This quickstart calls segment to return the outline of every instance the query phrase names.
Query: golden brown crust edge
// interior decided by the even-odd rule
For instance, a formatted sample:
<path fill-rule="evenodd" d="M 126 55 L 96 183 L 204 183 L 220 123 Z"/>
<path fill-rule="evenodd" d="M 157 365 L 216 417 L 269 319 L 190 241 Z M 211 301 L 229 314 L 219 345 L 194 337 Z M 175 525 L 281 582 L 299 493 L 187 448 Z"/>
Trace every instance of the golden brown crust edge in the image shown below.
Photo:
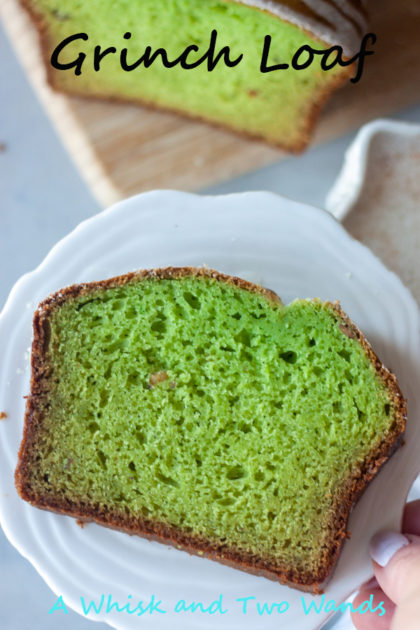
<path fill-rule="evenodd" d="M 384 366 L 363 334 L 344 312 L 338 302 L 327 304 L 340 323 L 340 328 L 345 335 L 358 341 L 386 388 L 392 401 L 392 407 L 394 423 L 389 432 L 379 443 L 373 446 L 360 467 L 355 468 L 352 475 L 346 480 L 341 489 L 335 496 L 335 513 L 334 526 L 335 532 L 332 538 L 332 551 L 326 564 L 326 572 L 324 584 L 328 581 L 339 556 L 343 540 L 350 536 L 346 530 L 349 517 L 353 507 L 369 483 L 403 442 L 403 437 L 406 426 L 407 414 L 407 405 L 394 374 Z M 319 592 L 316 588 L 314 592 Z"/>
<path fill-rule="evenodd" d="M 43 60 L 48 83 L 54 90 L 88 100 L 97 99 L 124 104 L 137 104 L 149 109 L 162 111 L 208 124 L 216 128 L 231 132 L 240 137 L 258 141 L 263 141 L 272 146 L 286 152 L 297 154 L 302 153 L 309 145 L 319 118 L 323 109 L 333 93 L 345 84 L 352 76 L 354 64 L 343 68 L 340 73 L 317 93 L 317 98 L 312 101 L 303 123 L 299 139 L 292 143 L 283 142 L 276 139 L 267 134 L 255 134 L 240 130 L 216 121 L 186 111 L 164 106 L 140 98 L 128 98 L 99 94 L 101 93 L 91 94 L 72 88 L 68 88 L 58 84 L 56 80 L 57 75 L 50 63 L 49 40 L 49 33 L 42 13 L 36 10 L 31 0 L 17 0 L 31 18 L 38 32 L 40 49 Z M 329 45 L 319 39 L 311 32 L 306 29 L 301 29 L 323 45 Z M 259 7 L 253 7 L 258 11 L 263 11 Z M 278 19 L 276 15 L 271 14 L 274 19 Z"/>
<path fill-rule="evenodd" d="M 142 519 L 128 519 L 126 515 L 116 511 L 106 514 L 97 506 L 77 505 L 59 498 L 37 496 L 31 491 L 27 467 L 30 463 L 29 452 L 37 427 L 42 421 L 42 398 L 46 395 L 49 367 L 44 355 L 49 339 L 48 319 L 54 309 L 59 307 L 66 301 L 101 290 L 118 287 L 145 279 L 174 279 L 186 277 L 208 277 L 260 294 L 274 304 L 281 304 L 281 300 L 274 292 L 234 276 L 229 276 L 207 268 L 182 267 L 168 267 L 134 272 L 101 281 L 70 286 L 50 296 L 40 304 L 34 316 L 34 333 L 31 363 L 32 368 L 31 393 L 27 400 L 23 440 L 20 448 L 15 476 L 16 487 L 21 497 L 37 507 L 73 516 L 85 522 L 91 521 L 132 534 L 137 534 L 160 542 L 167 543 L 192 553 L 207 557 L 236 568 L 272 579 L 307 592 L 319 593 L 330 577 L 340 552 L 343 540 L 348 536 L 346 529 L 351 509 L 367 485 L 401 443 L 406 423 L 406 404 L 394 375 L 385 368 L 363 335 L 342 310 L 338 303 L 327 303 L 340 325 L 342 332 L 359 342 L 386 387 L 392 401 L 394 423 L 388 435 L 378 444 L 373 446 L 362 466 L 358 467 L 335 495 L 332 509 L 334 516 L 326 527 L 330 531 L 329 543 L 317 574 L 278 565 L 274 569 L 270 559 L 254 556 L 232 548 L 225 548 L 161 523 L 155 523 Z"/>

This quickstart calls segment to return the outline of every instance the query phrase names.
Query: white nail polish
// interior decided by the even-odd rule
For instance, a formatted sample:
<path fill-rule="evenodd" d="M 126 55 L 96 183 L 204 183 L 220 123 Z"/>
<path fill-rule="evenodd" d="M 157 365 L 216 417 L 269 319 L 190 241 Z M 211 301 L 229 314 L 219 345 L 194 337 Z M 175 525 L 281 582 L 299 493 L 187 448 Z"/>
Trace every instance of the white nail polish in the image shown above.
<path fill-rule="evenodd" d="M 393 532 L 383 532 L 375 535 L 372 539 L 370 545 L 370 554 L 373 560 L 382 567 L 385 567 L 397 551 L 410 543 L 410 542 L 404 535 Z"/>

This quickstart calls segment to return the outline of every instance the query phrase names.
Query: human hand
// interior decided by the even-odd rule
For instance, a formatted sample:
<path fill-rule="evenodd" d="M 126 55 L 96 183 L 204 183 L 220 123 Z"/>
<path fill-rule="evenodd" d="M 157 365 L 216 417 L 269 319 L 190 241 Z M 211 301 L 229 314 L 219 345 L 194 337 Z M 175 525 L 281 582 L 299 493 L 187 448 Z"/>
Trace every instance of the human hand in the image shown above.
<path fill-rule="evenodd" d="M 352 620 L 357 630 L 420 630 L 420 500 L 408 503 L 405 509 L 402 530 L 404 535 L 391 532 L 377 534 L 371 541 L 370 551 L 373 563 L 375 577 L 361 587 L 353 603 L 353 608 L 359 607 L 373 595 L 373 608 L 382 602 L 386 612 L 382 617 L 376 612 L 368 612 L 363 615 L 357 612 L 352 614 Z"/>

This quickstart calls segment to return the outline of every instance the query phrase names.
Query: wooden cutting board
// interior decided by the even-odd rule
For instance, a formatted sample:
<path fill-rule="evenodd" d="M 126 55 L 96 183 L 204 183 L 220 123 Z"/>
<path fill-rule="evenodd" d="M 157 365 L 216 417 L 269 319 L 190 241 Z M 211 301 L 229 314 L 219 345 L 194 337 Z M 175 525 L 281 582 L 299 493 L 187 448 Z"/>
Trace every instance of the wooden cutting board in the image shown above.
<path fill-rule="evenodd" d="M 28 17 L 16 0 L 2 0 L 0 7 L 6 29 L 37 93 L 49 113 L 58 132 L 82 174 L 100 203 L 108 205 L 123 197 L 152 188 L 173 188 L 185 190 L 196 190 L 245 173 L 281 159 L 284 153 L 261 142 L 248 140 L 206 124 L 188 120 L 176 115 L 155 111 L 135 105 L 118 104 L 63 95 L 53 92 L 46 83 L 44 70 L 39 52 L 37 35 Z M 335 94 L 323 112 L 312 143 L 320 143 L 350 131 L 373 118 L 387 115 L 420 100 L 420 0 L 370 0 L 371 30 L 378 36 L 374 55 L 366 60 L 365 71 L 361 81 L 356 85 L 350 83 Z"/>

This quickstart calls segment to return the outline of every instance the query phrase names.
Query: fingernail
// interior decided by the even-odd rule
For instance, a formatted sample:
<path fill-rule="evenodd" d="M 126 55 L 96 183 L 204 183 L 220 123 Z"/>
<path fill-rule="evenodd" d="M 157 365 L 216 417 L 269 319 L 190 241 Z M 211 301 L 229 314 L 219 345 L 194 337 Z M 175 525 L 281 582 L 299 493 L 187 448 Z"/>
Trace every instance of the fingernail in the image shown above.
<path fill-rule="evenodd" d="M 410 543 L 410 542 L 404 535 L 393 532 L 382 532 L 375 535 L 370 542 L 370 554 L 373 560 L 382 567 L 385 567 L 397 551 Z"/>

